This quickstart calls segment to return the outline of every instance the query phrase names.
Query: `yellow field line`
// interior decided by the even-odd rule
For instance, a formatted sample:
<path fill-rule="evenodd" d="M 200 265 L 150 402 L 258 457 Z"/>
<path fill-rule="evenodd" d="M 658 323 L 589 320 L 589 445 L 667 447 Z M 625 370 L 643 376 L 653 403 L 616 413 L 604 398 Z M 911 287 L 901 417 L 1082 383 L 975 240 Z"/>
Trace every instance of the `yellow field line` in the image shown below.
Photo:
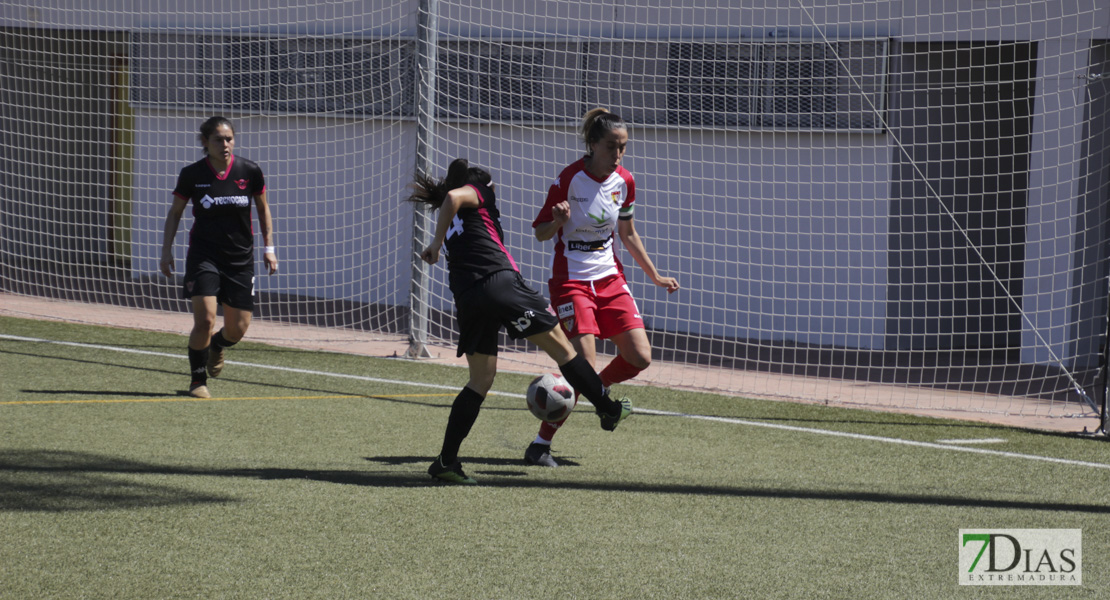
<path fill-rule="evenodd" d="M 13 401 L 0 401 L 0 405 L 9 405 L 94 404 L 138 403 L 187 402 L 242 401 L 249 400 L 253 401 L 262 400 L 312 400 L 335 399 L 354 399 L 358 398 L 379 399 L 413 398 L 426 397 L 453 397 L 455 394 L 404 394 L 400 395 L 343 395 L 321 396 L 287 396 L 253 397 L 202 398 L 186 397 L 162 398 L 114 399 L 43 400 Z"/>

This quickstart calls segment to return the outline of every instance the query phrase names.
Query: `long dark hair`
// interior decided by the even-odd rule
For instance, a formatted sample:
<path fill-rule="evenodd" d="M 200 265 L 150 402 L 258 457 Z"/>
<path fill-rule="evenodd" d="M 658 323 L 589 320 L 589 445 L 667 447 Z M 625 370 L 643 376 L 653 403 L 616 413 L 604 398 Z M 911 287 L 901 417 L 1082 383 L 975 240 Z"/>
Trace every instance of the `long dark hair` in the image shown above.
<path fill-rule="evenodd" d="M 440 208 L 450 191 L 468 184 L 489 185 L 492 179 L 491 175 L 484 169 L 477 167 L 470 167 L 467 158 L 456 158 L 450 164 L 446 177 L 440 181 L 422 172 L 415 173 L 413 187 L 413 192 L 406 200 L 426 204 L 431 211 Z"/>
<path fill-rule="evenodd" d="M 200 125 L 198 138 L 202 146 L 202 152 L 207 156 L 207 140 L 214 134 L 216 129 L 221 125 L 225 125 L 230 129 L 234 136 L 235 129 L 230 120 L 222 116 L 212 116 Z"/>

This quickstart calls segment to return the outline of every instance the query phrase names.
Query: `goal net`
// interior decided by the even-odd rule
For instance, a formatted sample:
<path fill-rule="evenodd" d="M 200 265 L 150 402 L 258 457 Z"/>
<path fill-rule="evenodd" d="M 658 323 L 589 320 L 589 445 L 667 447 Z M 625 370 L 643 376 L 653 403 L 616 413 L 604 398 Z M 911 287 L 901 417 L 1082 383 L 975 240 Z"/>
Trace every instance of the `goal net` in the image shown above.
<path fill-rule="evenodd" d="M 210 115 L 226 115 L 237 126 L 236 154 L 260 163 L 266 175 L 282 272 L 257 278 L 257 319 L 410 339 L 413 354 L 455 341 L 452 300 L 442 266 L 426 267 L 415 256 L 429 235 L 430 218 L 404 202 L 415 169 L 442 175 L 452 157 L 464 156 L 494 173 L 508 246 L 526 279 L 545 291 L 551 245 L 534 240 L 530 225 L 556 175 L 585 152 L 576 128 L 587 109 L 604 106 L 631 123 L 626 166 L 636 179 L 635 225 L 657 267 L 683 286 L 674 295 L 654 286 L 624 250 L 618 250 L 650 336 L 656 361 L 644 377 L 660 385 L 801 400 L 906 409 L 1062 417 L 1092 415 L 1103 397 L 1101 358 L 1107 335 L 1110 75 L 1110 7 L 1097 0 L 1035 1 L 855 0 L 694 3 L 675 0 L 432 0 L 279 3 L 264 0 L 228 10 L 148 1 L 84 9 L 59 1 L 0 2 L 0 291 L 10 294 L 186 312 L 177 281 L 157 274 L 164 222 L 178 171 L 201 157 L 196 128 Z M 174 246 L 180 274 L 188 236 L 180 231 Z"/>

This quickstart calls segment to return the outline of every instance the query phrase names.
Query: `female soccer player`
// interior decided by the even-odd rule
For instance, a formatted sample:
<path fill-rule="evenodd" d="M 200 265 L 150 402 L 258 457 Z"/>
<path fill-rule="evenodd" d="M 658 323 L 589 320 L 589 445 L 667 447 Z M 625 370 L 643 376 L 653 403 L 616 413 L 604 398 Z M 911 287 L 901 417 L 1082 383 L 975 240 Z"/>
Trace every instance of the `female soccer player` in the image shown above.
<path fill-rule="evenodd" d="M 173 194 L 174 198 L 166 219 L 160 268 L 165 277 L 172 276 L 174 264 L 172 246 L 183 212 L 190 202 L 193 206 L 194 223 L 190 231 L 182 296 L 191 299 L 194 321 L 188 345 L 191 380 L 188 393 L 194 397 L 210 398 L 206 378 L 219 376 L 224 364 L 225 349 L 241 340 L 249 327 L 254 303 L 254 238 L 251 223 L 251 202 L 256 208 L 265 249 L 263 260 L 271 275 L 277 271 L 278 263 L 274 248 L 271 216 L 263 173 L 256 163 L 234 155 L 235 133 L 233 125 L 225 117 L 213 116 L 201 124 L 199 139 L 206 157 L 181 169 Z M 223 327 L 213 335 L 218 304 L 222 304 L 224 311 Z"/>
<path fill-rule="evenodd" d="M 623 267 L 613 248 L 614 229 L 635 261 L 654 283 L 672 293 L 681 287 L 675 278 L 662 275 L 653 264 L 633 224 L 635 185 L 632 174 L 620 165 L 628 144 L 628 127 L 620 117 L 602 108 L 595 108 L 584 115 L 580 132 L 587 149 L 584 157 L 564 168 L 549 190 L 546 202 L 533 222 L 534 234 L 540 242 L 555 238 L 549 286 L 551 303 L 577 352 L 595 366 L 595 338 L 611 339 L 620 353 L 599 373 L 606 388 L 634 377 L 651 363 L 651 349 L 642 320 L 623 273 Z M 524 452 L 527 464 L 555 467 L 557 463 L 550 455 L 551 440 L 564 421 L 556 423 L 543 423 L 536 438 Z"/>
<path fill-rule="evenodd" d="M 446 179 L 439 181 L 418 173 L 410 200 L 439 210 L 433 240 L 419 255 L 428 265 L 437 263 L 442 248 L 446 251 L 449 285 L 455 300 L 460 337 L 457 356 L 466 355 L 470 379 L 454 400 L 448 421 L 441 452 L 428 469 L 432 477 L 453 483 L 472 484 L 477 483 L 464 473 L 457 453 L 474 422 L 497 373 L 498 334 L 503 326 L 512 339 L 526 338 L 551 356 L 568 382 L 594 404 L 603 429 L 611 431 L 633 411 L 629 399 L 611 400 L 598 375 L 584 358 L 578 354 L 560 329 L 544 298 L 526 284 L 506 248 L 490 173 L 470 165 L 467 160 L 459 158 L 450 163 Z"/>

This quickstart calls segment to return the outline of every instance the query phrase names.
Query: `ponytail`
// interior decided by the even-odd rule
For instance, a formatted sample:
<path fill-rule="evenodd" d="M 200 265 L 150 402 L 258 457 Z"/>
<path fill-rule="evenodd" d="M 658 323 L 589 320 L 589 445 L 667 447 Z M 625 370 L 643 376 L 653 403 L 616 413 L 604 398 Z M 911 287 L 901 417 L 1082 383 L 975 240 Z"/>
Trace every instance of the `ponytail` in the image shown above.
<path fill-rule="evenodd" d="M 598 107 L 587 112 L 583 117 L 580 129 L 580 134 L 587 147 L 601 140 L 608 132 L 618 130 L 627 129 L 627 123 L 617 115 L 604 108 Z"/>
<path fill-rule="evenodd" d="M 422 203 L 428 206 L 429 210 L 435 210 L 440 208 L 451 190 L 470 184 L 488 186 L 492 179 L 491 175 L 483 169 L 476 167 L 470 167 L 467 158 L 456 158 L 449 166 L 446 177 L 440 181 L 424 173 L 417 173 L 414 178 L 413 193 L 406 199 L 411 202 Z"/>

